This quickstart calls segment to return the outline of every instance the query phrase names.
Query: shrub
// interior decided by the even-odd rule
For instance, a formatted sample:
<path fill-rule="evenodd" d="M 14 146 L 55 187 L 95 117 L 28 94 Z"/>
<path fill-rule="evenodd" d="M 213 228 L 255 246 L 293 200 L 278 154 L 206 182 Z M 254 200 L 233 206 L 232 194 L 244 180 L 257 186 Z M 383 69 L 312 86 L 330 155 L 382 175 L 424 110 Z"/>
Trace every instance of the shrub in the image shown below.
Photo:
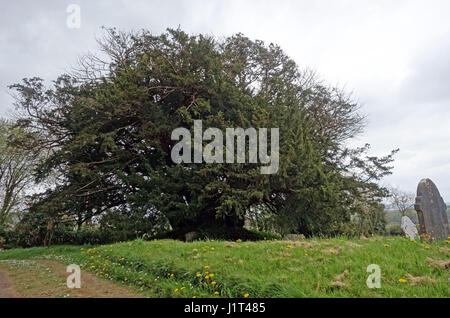
<path fill-rule="evenodd" d="M 386 234 L 390 236 L 403 236 L 404 234 L 402 230 L 400 225 L 396 224 L 392 224 L 388 225 L 386 230 Z"/>
<path fill-rule="evenodd" d="M 267 232 L 263 232 L 251 229 L 251 230 L 243 228 L 234 228 L 223 227 L 219 228 L 207 228 L 193 229 L 181 231 L 174 231 L 163 234 L 156 235 L 156 239 L 161 239 L 168 238 L 172 239 L 185 240 L 185 234 L 189 232 L 194 231 L 198 233 L 198 239 L 203 240 L 207 239 L 224 240 L 239 240 L 250 241 L 269 240 L 282 239 L 278 235 Z"/>

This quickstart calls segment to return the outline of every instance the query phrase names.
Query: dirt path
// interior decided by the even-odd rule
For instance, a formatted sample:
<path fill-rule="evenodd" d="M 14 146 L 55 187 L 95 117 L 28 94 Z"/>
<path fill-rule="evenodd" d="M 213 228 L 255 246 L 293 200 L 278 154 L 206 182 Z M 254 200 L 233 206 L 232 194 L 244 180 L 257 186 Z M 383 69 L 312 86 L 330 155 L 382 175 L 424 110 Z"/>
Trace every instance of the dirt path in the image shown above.
<path fill-rule="evenodd" d="M 45 260 L 40 260 L 39 262 L 52 268 L 53 268 L 63 282 L 64 288 L 70 295 L 72 297 L 80 297 L 111 298 L 132 298 L 143 297 L 129 289 L 118 285 L 108 280 L 99 278 L 93 274 L 83 271 L 81 273 L 81 289 L 68 289 L 66 285 L 66 281 L 69 274 L 66 271 L 66 266 L 58 262 Z"/>
<path fill-rule="evenodd" d="M 12 298 L 17 297 L 17 294 L 14 290 L 12 286 L 11 280 L 5 272 L 0 270 L 0 298 Z"/>
<path fill-rule="evenodd" d="M 0 298 L 14 298 L 19 297 L 30 298 L 64 298 L 68 297 L 83 298 L 138 298 L 143 296 L 131 289 L 108 280 L 100 278 L 93 274 L 83 271 L 81 273 L 81 289 L 68 289 L 66 281 L 69 274 L 66 271 L 66 266 L 56 261 L 42 260 L 11 260 L 1 262 L 0 277 Z"/>

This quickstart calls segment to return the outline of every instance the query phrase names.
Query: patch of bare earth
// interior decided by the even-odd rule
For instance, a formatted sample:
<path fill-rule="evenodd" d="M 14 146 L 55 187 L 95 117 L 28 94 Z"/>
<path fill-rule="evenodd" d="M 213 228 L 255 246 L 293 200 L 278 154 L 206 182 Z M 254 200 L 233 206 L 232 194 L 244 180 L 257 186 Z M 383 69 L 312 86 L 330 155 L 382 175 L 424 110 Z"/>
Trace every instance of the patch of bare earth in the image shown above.
<path fill-rule="evenodd" d="M 348 270 L 345 270 L 344 272 L 336 276 L 334 280 L 331 284 L 331 286 L 336 287 L 345 287 L 346 285 L 343 281 L 343 280 L 348 273 Z"/>
<path fill-rule="evenodd" d="M 81 288 L 75 288 L 71 289 L 67 287 L 67 279 L 70 274 L 66 272 L 66 266 L 58 262 L 46 260 L 37 260 L 17 261 L 11 260 L 2 262 L 2 267 L 9 276 L 9 281 L 8 286 L 15 292 L 10 292 L 11 297 L 36 298 L 61 298 L 65 297 L 86 298 L 135 298 L 142 297 L 138 293 L 110 281 L 102 279 L 90 273 L 81 271 Z M 0 284 L 5 280 L 0 276 Z M 3 288 L 0 288 L 0 296 L 3 292 Z"/>
<path fill-rule="evenodd" d="M 444 247 L 443 247 L 439 249 L 440 251 L 446 254 L 450 254 L 450 248 Z"/>
<path fill-rule="evenodd" d="M 71 289 L 67 288 L 66 281 L 69 274 L 66 271 L 66 266 L 57 262 L 45 260 L 41 260 L 40 262 L 53 268 L 59 275 L 71 297 L 94 298 L 138 298 L 142 296 L 126 288 L 109 281 L 99 278 L 93 274 L 83 271 L 81 274 L 81 288 L 77 289 L 78 288 Z"/>
<path fill-rule="evenodd" d="M 371 237 L 369 238 L 363 235 L 359 237 L 361 238 L 359 239 L 363 240 L 374 241 L 378 241 L 382 239 L 378 237 Z"/>
<path fill-rule="evenodd" d="M 12 286 L 12 284 L 11 280 L 5 271 L 0 270 L 0 298 L 14 298 L 19 296 Z"/>
<path fill-rule="evenodd" d="M 226 242 L 225 245 L 225 247 L 240 247 L 238 248 L 242 247 L 237 244 L 233 242 Z"/>
<path fill-rule="evenodd" d="M 322 250 L 322 253 L 327 254 L 338 254 L 340 253 L 342 249 L 339 247 L 335 247 L 333 248 L 327 248 Z"/>
<path fill-rule="evenodd" d="M 410 275 L 412 274 L 407 274 L 406 277 L 409 282 L 413 285 L 415 285 L 424 283 L 428 284 L 437 282 L 435 280 L 427 276 L 417 276 L 417 277 Z"/>
<path fill-rule="evenodd" d="M 450 268 L 450 260 L 432 259 L 434 258 L 427 257 L 426 260 L 429 263 L 434 266 L 446 269 Z"/>
<path fill-rule="evenodd" d="M 347 245 L 351 247 L 360 248 L 364 246 L 356 243 L 350 242 L 352 241 L 347 241 L 346 244 Z"/>
<path fill-rule="evenodd" d="M 313 240 L 309 241 L 287 241 L 284 243 L 288 244 L 289 248 L 298 247 L 310 248 L 313 246 L 318 244 L 318 242 Z"/>

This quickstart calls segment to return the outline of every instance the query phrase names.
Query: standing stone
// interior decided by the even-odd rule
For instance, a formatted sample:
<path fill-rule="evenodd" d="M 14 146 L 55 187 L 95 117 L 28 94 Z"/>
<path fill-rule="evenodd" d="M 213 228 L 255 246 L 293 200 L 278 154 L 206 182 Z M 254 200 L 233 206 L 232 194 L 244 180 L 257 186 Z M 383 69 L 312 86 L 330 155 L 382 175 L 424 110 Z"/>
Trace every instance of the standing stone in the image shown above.
<path fill-rule="evenodd" d="M 411 220 L 408 216 L 403 216 L 401 219 L 401 227 L 405 235 L 406 236 L 410 238 L 410 240 L 415 240 L 416 236 L 418 235 L 418 231 L 416 226 Z"/>
<path fill-rule="evenodd" d="M 436 186 L 430 179 L 422 179 L 419 184 L 417 190 L 417 195 L 415 205 L 415 209 L 417 212 L 420 225 L 420 235 L 424 234 L 428 235 L 432 238 L 443 239 L 447 239 L 449 230 L 448 228 L 447 207 Z"/>

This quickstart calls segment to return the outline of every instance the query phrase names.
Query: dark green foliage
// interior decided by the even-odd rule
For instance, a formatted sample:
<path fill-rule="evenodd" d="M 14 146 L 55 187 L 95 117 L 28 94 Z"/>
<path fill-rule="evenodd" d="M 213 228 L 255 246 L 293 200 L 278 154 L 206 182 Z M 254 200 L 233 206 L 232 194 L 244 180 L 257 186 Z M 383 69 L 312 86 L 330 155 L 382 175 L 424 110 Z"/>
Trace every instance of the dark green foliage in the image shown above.
<path fill-rule="evenodd" d="M 196 227 L 195 229 L 198 234 L 198 240 L 235 240 L 250 241 L 269 240 L 273 240 L 280 239 L 280 236 L 272 233 L 254 230 L 249 230 L 244 228 L 230 227 L 214 227 L 200 228 Z M 159 239 L 164 238 L 176 239 L 181 240 L 185 240 L 186 229 L 181 229 L 179 230 L 172 231 L 166 234 L 157 235 L 155 238 Z"/>
<path fill-rule="evenodd" d="M 398 224 L 389 224 L 386 228 L 386 233 L 384 234 L 391 236 L 404 236 L 403 230 L 402 230 L 400 225 Z"/>
<path fill-rule="evenodd" d="M 116 211 L 110 211 L 101 216 L 99 223 L 99 228 L 103 236 L 114 242 L 132 240 L 136 238 L 152 238 L 161 233 L 166 233 L 169 229 L 169 225 L 166 219 L 160 217 L 154 214 L 150 214 L 133 210 L 133 211 L 124 212 Z"/>
<path fill-rule="evenodd" d="M 203 231 L 205 236 L 245 239 L 244 218 L 251 211 L 264 211 L 274 216 L 285 230 L 311 235 L 338 235 L 356 217 L 371 219 L 384 192 L 375 182 L 391 171 L 392 154 L 381 158 L 366 155 L 369 147 L 348 150 L 344 142 L 362 130 L 363 120 L 355 103 L 338 90 L 323 86 L 309 72 L 302 73 L 278 46 L 250 40 L 239 34 L 220 42 L 209 36 L 191 36 L 179 30 L 170 30 L 156 37 L 145 31 L 137 34 L 128 34 L 109 30 L 101 48 L 110 59 L 103 62 L 93 57 L 84 61 L 84 69 L 75 75 L 59 77 L 52 89 L 45 89 L 40 79 L 32 78 L 11 87 L 17 91 L 17 106 L 27 114 L 18 121 L 19 125 L 39 132 L 38 136 L 23 142 L 24 146 L 48 150 L 50 154 L 37 169 L 38 181 L 53 175 L 59 176 L 57 184 L 35 201 L 35 210 L 48 213 L 45 243 L 50 241 L 55 222 L 64 218 L 73 220 L 78 228 L 101 217 L 104 229 L 110 233 L 112 239 L 128 239 L 134 235 L 155 235 L 168 221 L 176 237 L 193 230 Z M 259 164 L 174 164 L 170 156 L 175 141 L 170 140 L 171 132 L 178 127 L 191 129 L 195 119 L 201 119 L 204 127 L 228 128 L 271 127 L 280 129 L 280 168 L 275 175 L 261 175 Z M 381 224 L 371 220 L 360 232 L 374 232 Z"/>

